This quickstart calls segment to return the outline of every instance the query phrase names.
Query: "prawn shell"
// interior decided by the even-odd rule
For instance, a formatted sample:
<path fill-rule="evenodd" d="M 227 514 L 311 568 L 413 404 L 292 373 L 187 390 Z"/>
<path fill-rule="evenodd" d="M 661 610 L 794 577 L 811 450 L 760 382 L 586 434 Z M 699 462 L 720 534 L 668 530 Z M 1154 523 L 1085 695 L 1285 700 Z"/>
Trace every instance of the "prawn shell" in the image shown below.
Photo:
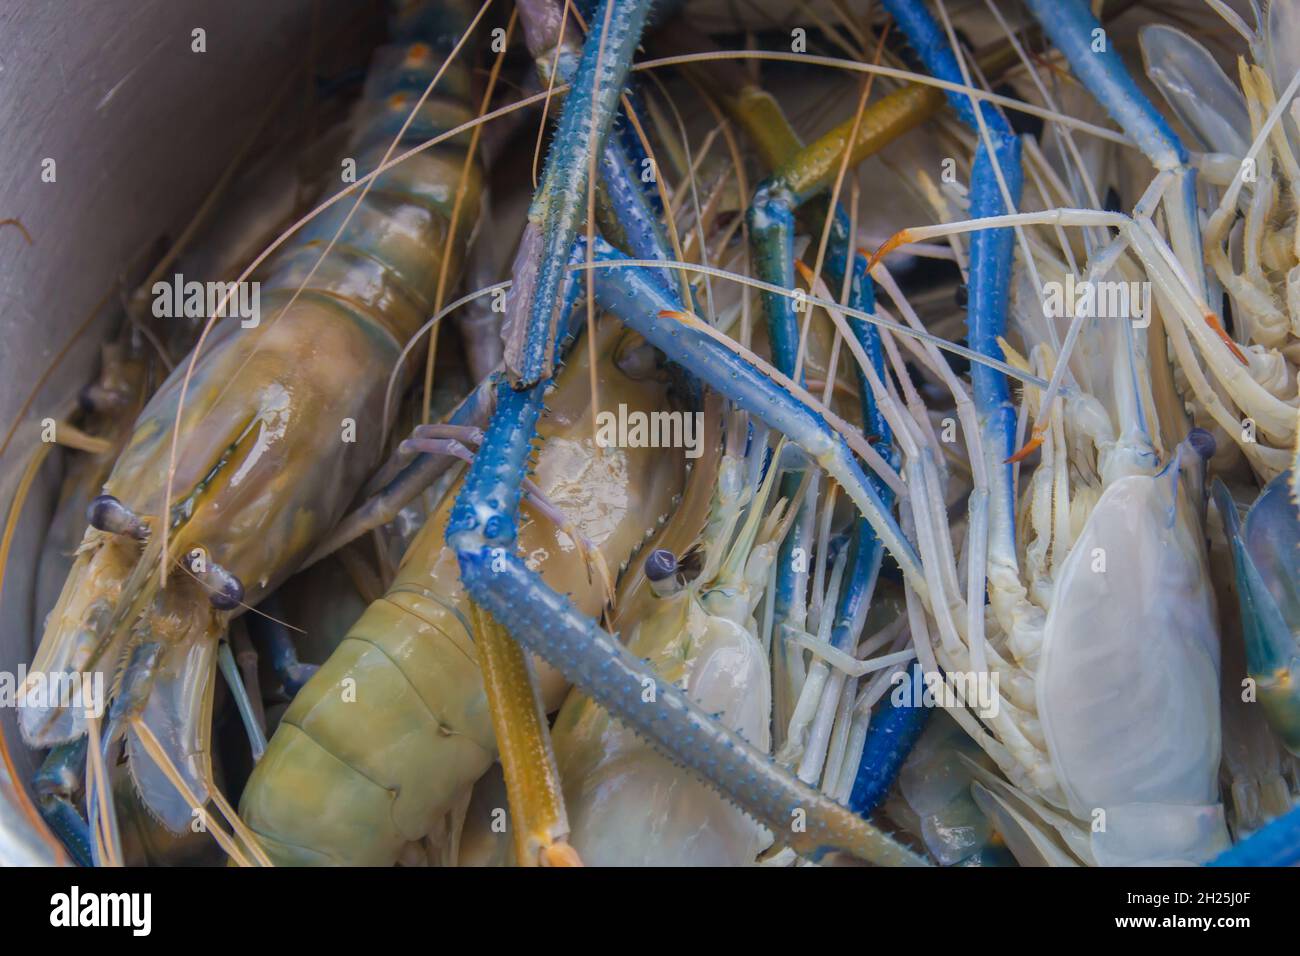
<path fill-rule="evenodd" d="M 1101 496 L 1062 567 L 1047 623 L 1037 680 L 1037 704 L 1046 745 L 1072 814 L 1078 819 L 1105 822 L 1092 836 L 1098 858 L 1198 862 L 1213 853 L 1220 836 L 1226 838 L 1217 786 L 1221 734 L 1218 701 L 1219 652 L 1216 613 L 1201 546 L 1185 495 L 1178 494 L 1168 472 L 1157 476 L 1134 475 L 1114 481 Z M 1162 827 L 1149 825 L 1158 810 L 1164 814 Z"/>

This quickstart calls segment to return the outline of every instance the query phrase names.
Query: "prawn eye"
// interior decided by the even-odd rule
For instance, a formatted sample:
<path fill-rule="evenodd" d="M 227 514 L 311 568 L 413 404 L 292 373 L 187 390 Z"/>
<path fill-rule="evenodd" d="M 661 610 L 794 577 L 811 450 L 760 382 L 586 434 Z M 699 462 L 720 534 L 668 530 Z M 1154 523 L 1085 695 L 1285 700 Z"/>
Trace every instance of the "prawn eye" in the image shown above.
<path fill-rule="evenodd" d="M 87 508 L 86 516 L 89 524 L 99 530 L 107 533 L 130 536 L 143 541 L 148 535 L 148 526 L 129 508 L 112 495 L 103 494 L 92 500 Z"/>
<path fill-rule="evenodd" d="M 217 587 L 209 595 L 209 600 L 212 605 L 219 610 L 231 610 L 237 607 L 242 603 L 244 595 L 244 589 L 241 582 L 232 575 L 226 575 L 220 579 Z"/>
<path fill-rule="evenodd" d="M 658 582 L 663 581 L 676 573 L 678 569 L 678 562 L 671 551 L 660 548 L 652 551 L 645 561 L 645 575 L 652 582 Z"/>
<path fill-rule="evenodd" d="M 1213 457 L 1217 447 L 1215 438 L 1208 430 L 1198 427 L 1194 427 L 1188 432 L 1187 441 L 1204 462 Z"/>
<path fill-rule="evenodd" d="M 245 591 L 241 581 L 234 575 L 219 565 L 211 564 L 206 570 L 196 575 L 209 591 L 208 597 L 212 606 L 219 610 L 233 610 L 243 602 Z"/>

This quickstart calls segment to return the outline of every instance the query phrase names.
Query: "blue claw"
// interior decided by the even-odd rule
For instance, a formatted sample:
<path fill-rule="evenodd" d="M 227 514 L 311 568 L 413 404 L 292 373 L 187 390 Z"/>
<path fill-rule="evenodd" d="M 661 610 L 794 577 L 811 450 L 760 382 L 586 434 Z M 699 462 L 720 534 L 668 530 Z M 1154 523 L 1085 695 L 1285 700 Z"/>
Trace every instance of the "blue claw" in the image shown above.
<path fill-rule="evenodd" d="M 997 339 L 1005 330 L 1013 251 L 1013 230 L 1001 229 L 976 232 L 971 242 L 967 330 L 970 347 L 987 356 L 1004 359 Z M 866 816 L 881 804 L 930 716 L 924 707 L 898 707 L 890 703 L 870 723 L 849 804 L 853 810 Z M 977 364 L 971 371 L 975 403 L 994 486 L 1004 520 L 993 525 L 1005 529 L 1004 552 L 1014 554 L 1014 492 L 1009 459 L 1014 449 L 1016 416 L 1005 374 Z M 988 103 L 979 106 L 995 152 L 991 158 L 982 135 L 976 151 L 971 184 L 972 218 L 1006 214 L 1007 210 L 996 172 L 1000 171 L 1013 203 L 1019 203 L 1022 181 L 1019 140 L 1001 113 Z M 918 0 L 885 0 L 885 5 L 928 70 L 939 79 L 962 83 L 961 71 L 944 33 Z M 874 586 L 881 558 L 879 540 L 867 529 L 859 529 L 862 536 L 851 580 L 839 607 L 832 639 L 847 646 L 849 629 L 840 630 L 844 621 L 860 621 L 863 610 L 856 606 Z M 978 134 L 980 129 L 970 97 L 949 91 L 947 98 L 962 120 Z M 865 418 L 872 430 L 888 439 L 890 433 L 878 408 L 865 402 L 871 391 L 861 380 Z M 858 336 L 879 372 L 883 372 L 879 338 L 873 331 Z M 919 665 L 912 666 L 912 679 L 919 680 Z M 897 457 L 891 446 L 885 453 Z"/>
<path fill-rule="evenodd" d="M 1073 72 L 1157 169 L 1176 171 L 1179 202 L 1168 205 L 1171 234 L 1178 257 L 1194 280 L 1199 282 L 1203 293 L 1207 291 L 1196 197 L 1196 175 L 1184 146 L 1157 109 L 1136 84 L 1100 23 L 1092 14 L 1085 0 L 1025 0 L 1027 5 L 1053 43 L 1067 59 Z"/>
<path fill-rule="evenodd" d="M 601 220 L 602 232 L 611 243 L 639 259 L 670 260 L 667 238 L 659 218 L 662 213 L 654 183 L 642 175 L 648 155 L 625 113 L 620 107 L 599 155 L 598 176 L 605 200 L 612 209 L 614 222 Z M 559 3 L 551 0 L 526 0 L 517 5 L 529 51 L 536 63 L 543 82 L 548 83 L 552 77 L 558 82 L 572 84 L 579 73 L 581 55 L 569 37 L 577 32 L 571 28 L 560 36 L 560 25 L 564 20 Z M 626 94 L 635 107 L 637 102 L 630 85 Z"/>
<path fill-rule="evenodd" d="M 1024 0 L 1053 43 L 1066 58 L 1076 76 L 1106 110 L 1113 120 L 1132 137 L 1139 148 L 1158 168 L 1171 169 L 1187 164 L 1188 155 L 1180 140 L 1160 113 L 1136 84 L 1100 23 L 1093 15 L 1084 0 Z"/>
<path fill-rule="evenodd" d="M 849 801 L 850 809 L 864 816 L 870 815 L 883 803 L 907 758 L 923 731 L 931 712 L 929 708 L 916 704 L 895 704 L 891 693 L 872 717 Z M 908 700 L 921 702 L 923 695 L 921 664 L 914 662 L 907 676 L 914 689 Z"/>
<path fill-rule="evenodd" d="M 798 194 L 780 171 L 758 186 L 747 213 L 756 272 L 763 281 L 786 288 L 794 287 L 794 262 L 795 212 L 818 194 Z M 806 563 L 794 561 L 795 550 L 810 550 L 817 502 L 814 493 L 804 499 L 794 525 L 780 547 L 775 582 L 774 609 L 777 635 L 784 633 L 781 625 L 794 619 L 794 609 L 802 605 L 807 586 Z M 830 210 L 831 219 L 825 267 L 831 288 L 841 289 L 846 270 L 852 268 L 849 291 L 850 307 L 874 312 L 874 288 L 862 257 L 851 258 L 853 244 L 848 217 L 839 205 Z M 761 294 L 775 368 L 794 380 L 802 330 L 791 298 L 765 290 Z M 840 603 L 860 607 L 863 616 L 869 603 L 877 572 L 865 570 L 873 562 L 877 571 L 881 554 L 879 541 L 866 521 L 859 521 L 859 554 Z M 878 449 L 896 466 L 887 428 L 863 376 L 859 375 L 866 432 L 882 436 Z M 855 319 L 850 322 L 856 337 L 882 373 L 879 334 L 872 325 Z M 781 494 L 789 500 L 796 492 L 803 476 L 800 471 L 783 475 Z M 872 481 L 887 508 L 892 505 L 892 497 L 882 483 Z M 833 635 L 837 648 L 846 645 L 855 635 L 842 630 Z M 802 367 L 796 379 L 803 385 Z"/>
<path fill-rule="evenodd" d="M 553 370 L 555 338 L 563 276 L 579 223 L 585 215 L 590 158 L 600 153 L 614 119 L 622 89 L 650 7 L 650 0 L 603 0 L 593 17 L 572 87 L 563 107 L 542 180 L 529 213 L 530 228 L 536 237 L 525 248 L 539 247 L 539 261 L 518 263 L 508 311 L 508 322 L 523 323 L 522 341 L 507 350 L 507 368 L 517 388 L 530 388 L 549 378 Z"/>
<path fill-rule="evenodd" d="M 793 288 L 795 283 L 794 266 L 795 211 L 797 199 L 781 181 L 773 179 L 761 184 L 756 191 L 747 213 L 755 270 L 759 278 L 783 288 Z M 794 376 L 800 332 L 794 304 L 789 297 L 764 290 L 760 292 L 760 301 L 767 321 L 773 364 L 787 376 Z"/>
<path fill-rule="evenodd" d="M 1273 820 L 1208 863 L 1212 867 L 1276 867 L 1293 866 L 1300 862 L 1300 807 L 1296 807 L 1284 815 Z"/>
<path fill-rule="evenodd" d="M 36 792 L 41 815 L 49 827 L 60 839 L 78 865 L 88 867 L 94 865 L 88 824 L 73 802 L 73 794 L 81 788 L 87 753 L 87 739 L 84 735 L 75 741 L 57 746 L 52 749 L 33 780 L 33 788 Z"/>
<path fill-rule="evenodd" d="M 1014 556 L 1014 492 L 1009 459 L 1014 451 L 1016 416 L 1005 374 L 978 364 L 971 371 L 974 398 L 992 483 L 990 528 L 1002 536 L 1001 551 Z M 1005 333 L 1013 249 L 1014 230 L 1004 228 L 975 232 L 971 238 L 967 333 L 969 346 L 982 354 L 1002 361 L 1004 357 L 996 339 Z M 985 101 L 979 107 L 995 153 L 990 156 L 982 135 L 977 148 L 971 182 L 971 218 L 1008 214 L 997 175 L 1000 170 L 1013 206 L 1019 204 L 1023 177 L 1020 154 L 1020 142 L 1000 110 Z M 919 0 L 882 0 L 927 69 L 936 78 L 953 83 L 963 83 L 961 71 L 946 35 Z M 962 121 L 979 135 L 980 130 L 971 97 L 951 91 L 945 94 Z"/>

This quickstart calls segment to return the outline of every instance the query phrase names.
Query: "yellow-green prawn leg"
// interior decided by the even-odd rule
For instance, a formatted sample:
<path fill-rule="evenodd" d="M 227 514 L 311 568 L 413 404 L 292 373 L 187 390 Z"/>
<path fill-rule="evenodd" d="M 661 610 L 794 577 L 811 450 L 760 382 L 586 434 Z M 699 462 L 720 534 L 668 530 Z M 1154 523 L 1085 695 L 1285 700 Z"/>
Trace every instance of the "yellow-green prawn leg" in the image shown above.
<path fill-rule="evenodd" d="M 581 866 L 577 852 L 566 842 L 569 830 L 561 786 L 542 699 L 528 658 L 503 627 L 476 603 L 471 603 L 474 637 L 508 794 L 517 864 L 524 866 Z"/>

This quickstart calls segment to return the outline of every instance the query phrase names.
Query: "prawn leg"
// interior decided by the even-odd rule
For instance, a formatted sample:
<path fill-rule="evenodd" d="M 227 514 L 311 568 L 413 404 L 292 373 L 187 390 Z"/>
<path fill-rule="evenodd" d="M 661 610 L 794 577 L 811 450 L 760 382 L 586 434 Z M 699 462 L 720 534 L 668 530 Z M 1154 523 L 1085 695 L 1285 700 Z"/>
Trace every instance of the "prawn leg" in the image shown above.
<path fill-rule="evenodd" d="M 273 595 L 260 605 L 265 613 L 252 615 L 248 620 L 249 636 L 263 646 L 263 652 L 268 655 L 274 673 L 281 683 L 286 694 L 292 699 L 319 669 L 318 665 L 301 662 L 295 644 L 288 628 L 279 619 L 279 600 Z"/>
<path fill-rule="evenodd" d="M 76 806 L 73 795 L 81 788 L 87 753 L 87 739 L 81 736 L 77 741 L 53 747 L 32 781 L 41 815 L 53 833 L 57 835 L 77 863 L 83 866 L 92 866 L 91 836 L 87 823 Z"/>
<path fill-rule="evenodd" d="M 559 866 L 581 865 L 576 853 L 567 841 L 569 827 L 544 707 L 528 657 L 497 621 L 473 604 L 472 616 L 485 689 L 499 749 L 513 821 L 516 861 L 523 866 Z"/>
<path fill-rule="evenodd" d="M 794 213 L 809 200 L 827 190 L 850 149 L 847 161 L 855 164 L 926 118 L 941 102 L 939 95 L 925 87 L 912 85 L 867 109 L 859 122 L 848 120 L 805 148 L 772 97 L 740 75 L 716 77 L 723 89 L 738 87 L 738 94 L 723 97 L 724 106 L 753 139 L 766 163 L 777 171 L 757 188 L 747 212 L 753 255 L 759 278 L 787 289 L 794 287 Z M 784 635 L 787 622 L 801 631 L 805 618 L 801 596 L 807 587 L 806 565 L 794 559 L 796 549 L 809 550 L 817 501 L 815 484 L 804 497 L 790 533 L 785 538 L 777 561 L 774 602 L 775 632 L 783 645 L 777 655 L 787 674 L 796 670 L 799 651 L 789 646 Z M 803 381 L 799 347 L 801 333 L 794 306 L 788 298 L 766 289 L 761 294 L 775 365 L 786 376 Z M 838 204 L 832 211 L 827 255 L 832 284 L 842 284 L 852 243 L 847 216 Z M 874 299 L 864 260 L 856 263 L 850 293 L 853 308 L 873 311 Z M 781 495 L 792 501 L 804 477 L 798 469 L 783 476 Z M 794 702 L 786 700 L 786 681 L 778 681 L 778 725 L 784 723 Z M 858 601 L 864 578 L 854 575 L 842 601 Z M 863 345 L 880 341 L 874 329 L 863 323 Z M 712 63 L 707 69 L 717 74 L 728 68 Z M 864 403 L 871 400 L 864 390 Z"/>
<path fill-rule="evenodd" d="M 1014 449 L 1016 416 L 1005 374 L 978 363 L 971 371 L 975 405 L 980 422 L 992 488 L 989 526 L 998 536 L 990 544 L 990 558 L 1015 563 L 1014 489 L 1009 459 Z M 971 181 L 971 218 L 999 215 L 1008 212 L 1001 189 L 1004 183 L 1011 205 L 1019 204 L 1022 180 L 1019 141 L 1004 116 L 991 103 L 980 103 L 978 117 L 974 100 L 962 94 L 946 92 L 947 100 L 962 121 L 979 135 Z M 1004 358 L 998 340 L 1005 332 L 1011 276 L 1013 232 L 1009 228 L 978 232 L 971 242 L 967 329 L 970 347 L 990 358 Z M 950 83 L 965 83 L 961 69 L 938 24 L 918 0 L 884 0 L 884 5 L 932 75 Z"/>
<path fill-rule="evenodd" d="M 761 280 L 787 288 L 795 287 L 793 251 L 796 210 L 829 189 L 849 150 L 848 163 L 855 164 L 923 121 L 943 101 L 932 88 L 911 84 L 866 109 L 858 122 L 850 118 L 812 144 L 784 158 L 776 173 L 757 187 L 747 214 L 756 271 Z M 816 509 L 815 485 L 805 498 L 791 530 L 782 545 L 776 572 L 775 619 L 787 673 L 797 665 L 791 658 L 799 653 L 785 642 L 783 623 L 802 629 L 805 615 L 800 612 L 808 574 L 794 558 L 795 549 L 809 549 Z M 874 311 L 873 287 L 862 256 L 849 261 L 852 245 L 847 214 L 837 204 L 832 211 L 826 262 L 832 287 L 840 287 L 846 271 L 852 268 L 851 305 L 859 310 Z M 761 298 L 771 340 L 774 365 L 784 374 L 802 381 L 800 324 L 791 298 L 763 290 Z M 733 103 L 743 122 L 756 123 L 747 110 L 762 109 L 767 100 L 751 95 Z M 872 326 L 859 322 L 862 346 L 879 354 L 879 335 Z M 845 603 L 857 602 L 866 577 L 854 574 L 842 598 Z M 803 477 L 798 471 L 785 475 L 780 493 L 791 498 Z M 864 384 L 864 405 L 873 401 Z M 789 716 L 782 707 L 777 712 L 781 721 Z M 777 698 L 786 697 L 783 681 Z M 864 407 L 865 423 L 873 414 Z"/>
<path fill-rule="evenodd" d="M 1173 172 L 1175 201 L 1166 204 L 1173 247 L 1178 259 L 1203 294 L 1207 291 L 1196 195 L 1196 172 L 1189 162 L 1187 150 L 1161 114 L 1138 87 L 1085 0 L 1026 0 L 1026 5 L 1056 47 L 1062 52 L 1076 76 L 1129 136 L 1157 170 Z"/>
<path fill-rule="evenodd" d="M 541 182 L 529 210 L 528 220 L 512 270 L 513 281 L 504 324 L 509 331 L 504 363 L 512 383 L 519 389 L 530 389 L 553 375 L 565 268 L 585 210 L 589 171 L 609 135 L 620 95 L 650 7 L 649 0 L 622 3 L 601 0 L 561 114 Z"/>
<path fill-rule="evenodd" d="M 574 83 L 561 111 L 556 136 L 513 269 L 514 283 L 507 321 L 516 345 L 522 341 L 522 353 L 507 348 L 507 367 L 517 363 L 520 388 L 530 385 L 531 432 L 535 433 L 544 386 L 553 372 L 557 333 L 568 313 L 559 311 L 567 304 L 565 266 L 573 249 L 589 175 L 594 171 L 593 154 L 598 157 L 604 194 L 618 209 L 617 223 L 632 252 L 664 260 L 670 257 L 643 189 L 634 184 L 622 139 L 610 133 L 618 101 L 651 4 L 646 0 L 620 5 L 608 0 L 601 4 L 581 55 L 567 43 L 554 5 L 538 0 L 519 4 L 528 46 L 544 75 L 548 59 L 554 62 L 558 77 Z M 568 826 L 542 702 L 526 656 L 491 614 L 473 603 L 476 642 L 514 820 L 516 858 L 521 865 L 579 863 L 566 841 Z M 533 230 L 541 234 L 540 261 L 529 262 Z M 531 449 L 531 433 L 523 444 Z"/>
<path fill-rule="evenodd" d="M 597 157 L 598 189 L 598 219 L 602 234 L 613 244 L 636 258 L 670 261 L 667 239 L 652 197 L 654 189 L 641 182 L 642 161 L 647 158 L 624 110 L 620 109 L 615 117 L 613 133 L 607 136 Z M 561 33 L 564 16 L 556 0 L 521 0 L 517 5 L 528 48 L 536 64 L 541 81 L 571 83 L 578 72 L 582 52 L 571 39 L 576 24 L 570 23 L 568 29 Z"/>

